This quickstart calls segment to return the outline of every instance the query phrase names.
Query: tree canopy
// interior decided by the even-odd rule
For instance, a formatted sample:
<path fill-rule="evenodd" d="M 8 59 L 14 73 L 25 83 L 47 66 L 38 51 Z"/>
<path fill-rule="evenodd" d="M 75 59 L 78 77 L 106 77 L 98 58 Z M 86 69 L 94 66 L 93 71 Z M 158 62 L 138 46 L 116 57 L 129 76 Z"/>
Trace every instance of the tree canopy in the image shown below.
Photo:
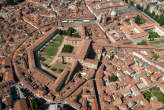
<path fill-rule="evenodd" d="M 147 91 L 144 91 L 143 96 L 144 94 L 144 98 L 148 100 L 149 102 L 152 96 L 151 92 Z"/>
<path fill-rule="evenodd" d="M 141 40 L 143 41 L 137 43 L 137 45 L 147 45 L 147 42 L 145 40 Z"/>
<path fill-rule="evenodd" d="M 149 37 L 148 37 L 151 41 L 155 39 L 156 38 L 160 38 L 160 34 L 159 36 L 158 33 L 153 31 L 149 31 Z"/>
<path fill-rule="evenodd" d="M 108 78 L 110 82 L 114 82 L 118 80 L 118 77 L 114 75 L 110 76 Z"/>
<path fill-rule="evenodd" d="M 164 25 L 164 10 L 161 15 L 158 15 L 154 13 L 156 12 L 152 12 L 152 13 L 148 11 L 150 10 L 147 9 L 143 11 L 152 18 L 161 25 Z"/>
<path fill-rule="evenodd" d="M 135 23 L 139 25 L 142 24 L 143 24 L 147 21 L 141 16 L 137 15 L 135 18 Z"/>
<path fill-rule="evenodd" d="M 78 34 L 80 33 L 77 33 L 75 29 L 73 27 L 69 27 L 67 30 L 63 30 L 59 29 L 56 30 L 57 34 L 70 36 L 71 37 L 75 37 L 79 38 L 82 37 Z"/>
<path fill-rule="evenodd" d="M 136 8 L 142 11 L 143 11 L 143 7 L 139 4 L 137 4 Z"/>
<path fill-rule="evenodd" d="M 62 52 L 71 53 L 73 50 L 73 46 L 69 45 L 64 45 L 63 50 L 62 48 Z"/>
<path fill-rule="evenodd" d="M 160 58 L 160 55 L 154 52 L 152 52 L 154 60 L 155 59 L 156 60 Z"/>
<path fill-rule="evenodd" d="M 40 106 L 38 105 L 40 105 L 40 101 L 36 98 L 33 98 L 31 101 L 34 108 L 34 110 L 41 110 Z"/>

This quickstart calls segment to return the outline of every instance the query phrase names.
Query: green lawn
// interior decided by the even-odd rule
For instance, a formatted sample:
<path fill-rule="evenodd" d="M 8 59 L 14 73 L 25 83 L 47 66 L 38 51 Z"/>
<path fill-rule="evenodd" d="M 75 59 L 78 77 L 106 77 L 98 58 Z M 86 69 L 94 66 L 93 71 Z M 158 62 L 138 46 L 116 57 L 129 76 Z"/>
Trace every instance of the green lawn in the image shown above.
<path fill-rule="evenodd" d="M 153 96 L 157 97 L 158 101 L 163 102 L 164 105 L 164 94 L 161 92 L 159 87 L 153 87 L 151 88 L 150 89 L 143 92 L 143 94 L 146 100 L 147 99 L 149 102 L 151 98 Z"/>
<path fill-rule="evenodd" d="M 61 63 L 57 63 L 59 64 L 55 64 L 52 68 L 51 66 L 51 70 L 55 72 L 60 73 L 64 70 L 65 67 L 70 67 L 72 65 L 69 63 L 63 63 L 65 64 Z"/>
<path fill-rule="evenodd" d="M 160 91 L 156 92 L 154 92 L 153 95 L 156 96 L 159 101 L 163 102 L 164 105 L 164 94 Z"/>
<path fill-rule="evenodd" d="M 72 53 L 74 47 L 70 45 L 64 45 L 63 50 L 62 48 L 62 52 L 68 53 Z"/>
<path fill-rule="evenodd" d="M 162 40 L 158 40 L 150 41 L 151 46 L 152 45 L 157 45 L 163 43 L 164 45 L 164 39 L 160 39 Z"/>
<path fill-rule="evenodd" d="M 161 92 L 159 87 L 154 87 L 149 90 L 151 91 L 153 96 L 156 96 L 158 100 L 164 103 L 164 94 Z"/>
<path fill-rule="evenodd" d="M 44 48 L 43 49 L 42 53 L 45 55 L 50 56 L 55 56 L 57 54 L 58 50 L 58 49 L 60 46 L 63 40 L 63 37 L 59 35 L 56 37 L 57 38 L 52 41 Z"/>
<path fill-rule="evenodd" d="M 113 74 L 113 75 L 108 77 L 109 81 L 112 82 L 118 81 L 118 77 Z"/>
<path fill-rule="evenodd" d="M 145 40 L 141 40 L 143 41 L 137 43 L 137 45 L 147 45 L 147 42 Z"/>

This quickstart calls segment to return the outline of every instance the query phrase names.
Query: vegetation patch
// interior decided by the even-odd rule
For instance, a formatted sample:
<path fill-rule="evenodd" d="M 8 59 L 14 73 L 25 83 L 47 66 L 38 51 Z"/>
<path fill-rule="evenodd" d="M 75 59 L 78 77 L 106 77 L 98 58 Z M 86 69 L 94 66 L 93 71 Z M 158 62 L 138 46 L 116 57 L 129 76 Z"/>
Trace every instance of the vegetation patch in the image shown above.
<path fill-rule="evenodd" d="M 154 52 L 152 52 L 153 57 L 156 61 L 157 60 L 160 58 L 160 55 Z"/>
<path fill-rule="evenodd" d="M 68 67 L 72 65 L 69 63 L 59 63 L 57 64 L 56 64 L 52 67 L 50 69 L 55 72 L 58 73 L 64 72 L 63 71 L 66 66 Z"/>
<path fill-rule="evenodd" d="M 31 100 L 34 110 L 41 110 L 40 106 L 38 105 L 40 105 L 40 101 L 36 98 L 34 98 Z"/>
<path fill-rule="evenodd" d="M 135 23 L 139 25 L 146 23 L 146 20 L 141 16 L 137 15 L 135 18 Z"/>
<path fill-rule="evenodd" d="M 152 96 L 150 91 L 144 91 L 143 94 L 145 99 L 149 101 L 150 101 L 150 100 Z"/>
<path fill-rule="evenodd" d="M 52 41 L 45 47 L 41 50 L 41 53 L 45 54 L 43 55 L 52 56 L 56 56 L 56 55 L 58 51 L 58 49 L 62 43 L 63 39 L 63 37 L 59 35 L 57 36 L 56 37 L 53 41 Z"/>
<path fill-rule="evenodd" d="M 162 40 L 158 40 L 150 41 L 150 44 L 153 45 L 164 43 L 164 39 L 160 39 Z"/>
<path fill-rule="evenodd" d="M 163 102 L 164 105 L 164 95 L 160 90 L 160 88 L 155 86 L 155 87 L 150 88 L 150 89 L 143 92 L 144 98 L 148 100 L 149 102 L 151 98 L 153 96 L 157 97 L 158 101 Z"/>
<path fill-rule="evenodd" d="M 118 81 L 118 77 L 113 74 L 113 75 L 108 77 L 109 81 L 112 82 Z"/>
<path fill-rule="evenodd" d="M 164 25 L 164 11 L 160 11 L 163 13 L 160 15 L 154 13 L 156 12 L 152 12 L 152 13 L 148 10 L 150 9 L 145 9 L 145 10 L 142 8 L 144 7 L 138 4 L 136 7 L 138 9 L 142 11 L 144 11 L 144 13 L 145 13 L 152 18 L 161 25 Z"/>
<path fill-rule="evenodd" d="M 57 29 L 56 32 L 61 35 L 64 35 L 72 37 L 80 38 L 82 37 L 78 34 L 80 33 L 77 33 L 75 29 L 71 27 L 70 27 L 66 30 Z"/>
<path fill-rule="evenodd" d="M 155 87 L 150 88 L 150 92 L 151 91 L 153 96 L 156 96 L 158 100 L 164 103 L 164 95 L 160 90 L 160 88 L 155 86 Z"/>
<path fill-rule="evenodd" d="M 64 45 L 63 49 L 62 50 L 63 53 L 72 53 L 74 47 L 70 45 Z"/>
<path fill-rule="evenodd" d="M 4 38 L 4 36 L 0 36 L 0 43 L 5 43 L 6 42 Z"/>
<path fill-rule="evenodd" d="M 151 40 L 149 41 L 152 41 L 156 38 L 160 38 L 160 35 L 158 33 L 151 31 L 149 31 L 149 37 L 147 37 Z"/>
<path fill-rule="evenodd" d="M 145 13 L 152 18 L 161 25 L 164 25 L 164 10 L 161 15 L 158 15 L 154 13 L 156 12 L 152 12 L 152 13 L 148 11 L 150 10 L 147 9 L 143 11 L 145 12 Z"/>
<path fill-rule="evenodd" d="M 137 4 L 136 8 L 142 11 L 143 11 L 143 7 L 139 4 Z"/>
<path fill-rule="evenodd" d="M 147 45 L 147 42 L 145 40 L 141 40 L 143 41 L 137 43 L 137 45 Z"/>
<path fill-rule="evenodd" d="M 43 46 L 38 52 L 38 57 L 40 61 L 41 66 L 43 66 L 43 69 L 52 75 L 56 77 L 58 77 L 59 76 L 62 71 L 63 73 L 63 71 L 66 66 L 69 67 L 70 67 L 71 64 L 67 63 L 63 63 L 56 61 L 56 64 L 53 64 L 51 63 L 54 59 L 58 52 L 60 47 L 61 47 L 62 41 L 63 43 L 64 36 L 79 37 L 81 36 L 76 32 L 77 31 L 73 28 L 71 27 L 66 30 L 56 29 L 56 36 Z M 62 52 L 69 53 L 73 52 L 74 47 L 70 45 L 64 45 L 63 49 L 62 47 Z"/>

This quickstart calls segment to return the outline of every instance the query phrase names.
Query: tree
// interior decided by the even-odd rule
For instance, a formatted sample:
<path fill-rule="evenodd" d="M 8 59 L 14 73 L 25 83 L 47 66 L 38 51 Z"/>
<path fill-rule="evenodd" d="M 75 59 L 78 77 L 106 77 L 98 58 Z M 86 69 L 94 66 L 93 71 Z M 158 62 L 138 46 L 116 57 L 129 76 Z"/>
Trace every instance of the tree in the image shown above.
<path fill-rule="evenodd" d="M 73 50 L 73 46 L 69 45 L 64 45 L 63 50 L 62 48 L 62 52 L 71 53 Z"/>
<path fill-rule="evenodd" d="M 143 11 L 143 7 L 141 6 L 139 5 L 141 4 L 137 4 L 136 8 L 142 11 Z"/>
<path fill-rule="evenodd" d="M 143 96 L 144 94 L 144 98 L 148 100 L 149 102 L 151 98 L 152 97 L 151 92 L 147 91 L 144 91 Z"/>
<path fill-rule="evenodd" d="M 131 0 L 130 3 L 133 7 L 134 3 L 134 2 Z"/>
<path fill-rule="evenodd" d="M 57 68 L 54 67 L 50 70 L 54 71 L 57 71 Z"/>
<path fill-rule="evenodd" d="M 36 98 L 34 98 L 31 100 L 34 110 L 41 110 L 40 106 L 38 105 L 40 105 L 40 101 Z"/>
<path fill-rule="evenodd" d="M 56 29 L 56 33 L 62 35 L 63 33 L 64 32 L 60 29 Z"/>
<path fill-rule="evenodd" d="M 76 31 L 73 27 L 69 27 L 66 32 L 66 35 L 71 36 L 72 36 L 75 31 Z"/>
<path fill-rule="evenodd" d="M 9 41 L 14 42 L 14 39 L 11 37 Z"/>
<path fill-rule="evenodd" d="M 152 52 L 154 60 L 155 59 L 156 60 L 160 58 L 160 55 L 154 52 Z"/>
<path fill-rule="evenodd" d="M 147 45 L 147 42 L 145 40 L 141 40 L 143 41 L 137 43 L 137 45 Z"/>
<path fill-rule="evenodd" d="M 159 36 L 158 33 L 151 31 L 149 31 L 149 37 L 148 38 L 152 41 L 156 38 L 160 38 L 160 34 Z"/>
<path fill-rule="evenodd" d="M 62 69 L 57 70 L 61 73 L 62 71 L 63 73 L 63 69 Z"/>
<path fill-rule="evenodd" d="M 80 33 L 77 33 L 73 34 L 73 38 L 74 37 L 80 38 L 81 36 L 78 34 Z"/>
<path fill-rule="evenodd" d="M 72 32 L 67 30 L 66 33 L 66 35 L 71 36 L 72 36 Z"/>
<path fill-rule="evenodd" d="M 72 33 L 76 32 L 74 31 L 76 30 L 72 27 L 69 27 L 67 31 L 68 31 Z"/>
<path fill-rule="evenodd" d="M 161 25 L 164 25 L 164 13 L 163 11 L 161 15 L 156 15 L 155 12 L 150 13 L 148 9 L 145 9 L 144 11 L 146 14 L 152 18 Z"/>
<path fill-rule="evenodd" d="M 144 18 L 138 15 L 135 17 L 135 23 L 139 25 L 142 24 L 144 24 L 146 21 Z"/>
<path fill-rule="evenodd" d="M 118 77 L 114 75 L 110 76 L 108 78 L 110 82 L 114 82 L 118 80 Z"/>

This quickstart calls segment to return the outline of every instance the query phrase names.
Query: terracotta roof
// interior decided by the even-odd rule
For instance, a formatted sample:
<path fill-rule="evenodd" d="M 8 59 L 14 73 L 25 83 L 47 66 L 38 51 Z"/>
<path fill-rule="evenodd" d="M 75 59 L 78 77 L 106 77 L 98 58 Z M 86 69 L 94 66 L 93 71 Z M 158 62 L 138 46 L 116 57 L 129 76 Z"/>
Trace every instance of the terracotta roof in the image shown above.
<path fill-rule="evenodd" d="M 15 102 L 13 110 L 28 110 L 28 106 L 26 100 L 27 99 L 21 99 Z"/>
<path fill-rule="evenodd" d="M 83 39 L 81 42 L 81 43 L 78 49 L 76 54 L 76 58 L 80 59 L 84 59 L 85 58 L 91 42 L 92 41 Z"/>

